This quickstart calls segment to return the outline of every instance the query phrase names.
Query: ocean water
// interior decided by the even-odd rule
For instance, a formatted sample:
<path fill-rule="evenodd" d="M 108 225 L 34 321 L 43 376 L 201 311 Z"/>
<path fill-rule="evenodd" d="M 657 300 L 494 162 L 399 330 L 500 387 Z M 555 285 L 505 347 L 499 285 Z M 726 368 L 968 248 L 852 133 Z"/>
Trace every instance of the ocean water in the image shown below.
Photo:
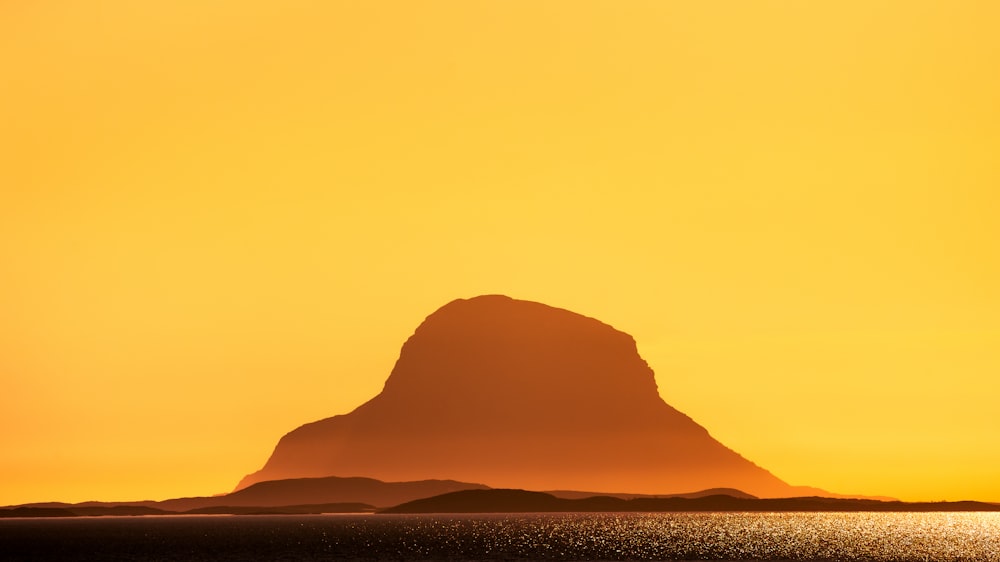
<path fill-rule="evenodd" d="M 0 560 L 34 561 L 67 560 L 182 560 L 186 561 L 229 560 L 663 560 L 940 561 L 1000 561 L 1000 513 L 618 513 L 564 514 L 247 516 L 170 516 L 0 520 Z"/>

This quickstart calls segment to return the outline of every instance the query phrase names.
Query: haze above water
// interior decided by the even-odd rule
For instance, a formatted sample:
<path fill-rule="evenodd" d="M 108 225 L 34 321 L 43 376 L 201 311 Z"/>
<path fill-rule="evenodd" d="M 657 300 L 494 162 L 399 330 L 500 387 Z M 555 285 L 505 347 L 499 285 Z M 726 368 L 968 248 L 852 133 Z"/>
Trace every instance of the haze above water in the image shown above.
<path fill-rule="evenodd" d="M 358 515 L 99 518 L 0 521 L 0 560 L 244 560 L 419 559 L 452 560 L 561 559 L 666 560 L 702 559 L 733 560 L 1000 561 L 1000 513 L 774 513 L 554 514 L 451 516 L 362 516 Z M 59 535 L 60 541 L 44 540 Z"/>

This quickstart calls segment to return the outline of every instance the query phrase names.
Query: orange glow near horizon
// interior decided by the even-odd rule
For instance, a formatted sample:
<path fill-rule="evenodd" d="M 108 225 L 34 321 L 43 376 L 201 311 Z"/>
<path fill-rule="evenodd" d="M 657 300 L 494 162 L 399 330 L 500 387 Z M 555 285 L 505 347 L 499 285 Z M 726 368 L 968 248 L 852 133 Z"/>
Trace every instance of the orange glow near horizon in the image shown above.
<path fill-rule="evenodd" d="M 301 424 L 351 410 L 379 392 L 404 341 L 428 313 L 456 298 L 495 292 L 569 309 L 604 321 L 634 336 L 665 400 L 707 428 L 720 441 L 791 484 L 910 500 L 1000 500 L 1000 288 L 1000 191 L 1000 39 L 995 32 L 1000 6 L 988 3 L 871 3 L 531 2 L 109 2 L 92 3 L 10 2 L 0 7 L 0 427 L 0 506 L 25 502 L 154 499 L 225 492 L 262 465 L 280 436 Z"/>

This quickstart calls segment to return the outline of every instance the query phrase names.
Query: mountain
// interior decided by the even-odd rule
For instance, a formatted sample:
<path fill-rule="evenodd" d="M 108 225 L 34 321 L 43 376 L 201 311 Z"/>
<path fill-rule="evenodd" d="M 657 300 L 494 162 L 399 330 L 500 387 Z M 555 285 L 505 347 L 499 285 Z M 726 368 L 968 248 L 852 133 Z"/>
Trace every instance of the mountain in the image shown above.
<path fill-rule="evenodd" d="M 390 481 L 445 478 L 506 488 L 570 490 L 625 490 L 637 494 L 671 494 L 711 488 L 736 488 L 759 497 L 796 496 L 792 487 L 718 442 L 704 428 L 660 398 L 652 370 L 639 355 L 633 337 L 595 319 L 539 303 L 490 295 L 452 301 L 429 316 L 406 342 L 381 393 L 352 412 L 303 425 L 283 437 L 262 469 L 242 479 L 236 490 L 267 480 L 311 477 L 360 475 Z"/>

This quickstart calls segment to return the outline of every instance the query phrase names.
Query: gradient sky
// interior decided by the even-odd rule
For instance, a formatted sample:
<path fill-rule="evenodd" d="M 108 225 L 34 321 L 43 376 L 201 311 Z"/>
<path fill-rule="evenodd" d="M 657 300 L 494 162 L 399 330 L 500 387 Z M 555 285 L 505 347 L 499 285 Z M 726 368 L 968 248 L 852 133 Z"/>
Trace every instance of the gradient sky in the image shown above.
<path fill-rule="evenodd" d="M 379 392 L 404 341 L 424 317 L 454 298 L 500 292 L 592 315 L 634 336 L 667 401 L 707 427 L 716 438 L 791 483 L 913 500 L 1000 499 L 1000 190 L 1000 4 L 992 2 L 654 2 L 520 1 L 486 2 L 16 1 L 0 6 L 0 502 L 156 499 L 224 492 L 262 465 L 279 436 L 300 424 L 348 411 Z"/>

